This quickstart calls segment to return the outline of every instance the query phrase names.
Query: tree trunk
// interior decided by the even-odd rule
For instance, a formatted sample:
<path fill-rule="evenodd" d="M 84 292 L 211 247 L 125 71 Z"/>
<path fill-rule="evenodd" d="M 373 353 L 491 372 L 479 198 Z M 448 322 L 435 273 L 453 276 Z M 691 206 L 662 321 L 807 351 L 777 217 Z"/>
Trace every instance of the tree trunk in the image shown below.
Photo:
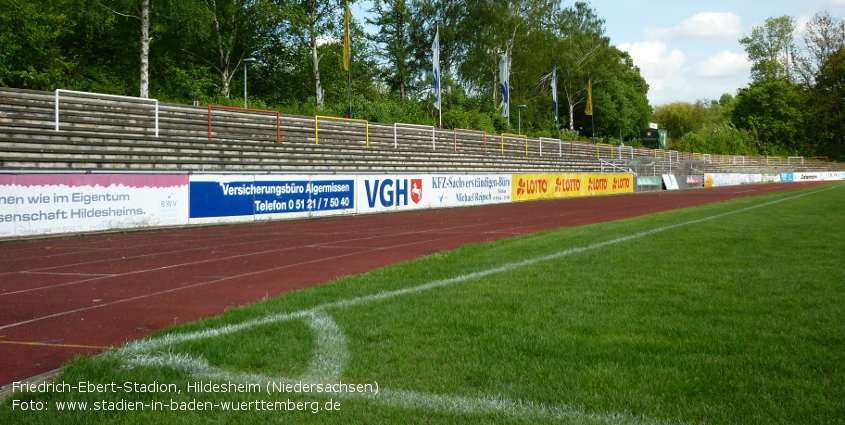
<path fill-rule="evenodd" d="M 142 0 L 141 5 L 140 18 L 141 22 L 140 59 L 140 98 L 149 98 L 149 53 L 151 40 L 149 28 L 150 26 L 150 0 Z"/>
<path fill-rule="evenodd" d="M 315 27 L 316 23 L 316 5 L 312 5 L 312 13 L 310 25 L 310 41 L 312 53 L 313 74 L 315 81 L 315 101 L 316 107 L 319 111 L 321 109 L 324 101 L 324 92 L 321 83 L 319 69 L 320 58 L 318 54 L 317 48 L 316 31 Z"/>

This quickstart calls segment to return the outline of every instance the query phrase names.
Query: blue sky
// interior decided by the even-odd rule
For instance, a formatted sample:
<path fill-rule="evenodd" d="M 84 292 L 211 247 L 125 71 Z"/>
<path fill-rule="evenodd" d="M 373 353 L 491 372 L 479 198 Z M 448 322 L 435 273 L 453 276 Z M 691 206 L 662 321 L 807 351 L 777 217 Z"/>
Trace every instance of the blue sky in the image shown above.
<path fill-rule="evenodd" d="M 826 10 L 833 16 L 841 19 L 845 18 L 845 0 L 657 0 L 643 1 L 621 0 L 586 0 L 605 23 L 605 27 L 612 44 L 629 53 L 650 87 L 648 97 L 652 107 L 679 101 L 692 103 L 699 99 L 719 99 L 724 92 L 734 96 L 739 88 L 748 86 L 750 74 L 750 64 L 738 39 L 751 33 L 753 27 L 764 23 L 767 18 L 787 15 L 795 18 L 797 30 L 796 40 L 800 46 L 801 31 L 806 23 L 818 12 Z M 364 11 L 372 6 L 371 1 L 364 0 L 352 7 L 356 18 L 363 21 Z M 575 0 L 563 0 L 563 6 L 571 6 Z"/>
<path fill-rule="evenodd" d="M 737 90 L 749 84 L 750 66 L 744 50 L 738 39 L 751 33 L 753 26 L 763 24 L 767 18 L 786 15 L 795 18 L 797 30 L 796 41 L 799 45 L 804 25 L 818 12 L 826 10 L 834 17 L 845 18 L 845 0 L 770 0 L 762 1 L 732 0 L 693 1 L 687 0 L 653 0 L 646 2 L 623 0 L 591 0 L 590 4 L 606 23 L 605 27 L 612 44 L 629 53 L 650 86 L 648 97 L 653 107 L 677 101 L 693 102 L 699 99 L 718 99 L 724 93 L 735 95 Z"/>

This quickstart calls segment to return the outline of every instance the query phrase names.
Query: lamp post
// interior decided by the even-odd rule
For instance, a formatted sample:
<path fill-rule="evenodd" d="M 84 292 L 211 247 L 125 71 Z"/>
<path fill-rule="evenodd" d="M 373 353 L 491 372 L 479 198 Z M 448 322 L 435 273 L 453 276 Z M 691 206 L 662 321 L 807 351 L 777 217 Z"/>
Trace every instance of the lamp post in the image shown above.
<path fill-rule="evenodd" d="M 244 109 L 248 109 L 247 92 L 247 68 L 249 63 L 252 63 L 257 62 L 257 59 L 253 57 L 251 57 L 243 59 L 244 67 Z"/>
<path fill-rule="evenodd" d="M 521 134 L 521 110 L 527 106 L 523 104 L 522 105 L 518 105 L 518 134 L 522 135 Z"/>

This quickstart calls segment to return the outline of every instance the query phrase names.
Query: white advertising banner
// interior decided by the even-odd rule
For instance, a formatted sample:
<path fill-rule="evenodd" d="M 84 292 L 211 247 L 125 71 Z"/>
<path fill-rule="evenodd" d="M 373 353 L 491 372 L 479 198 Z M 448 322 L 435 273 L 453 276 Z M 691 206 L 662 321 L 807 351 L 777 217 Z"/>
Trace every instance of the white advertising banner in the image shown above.
<path fill-rule="evenodd" d="M 512 174 L 445 174 L 423 175 L 403 175 L 386 174 L 382 175 L 359 175 L 357 180 L 358 192 L 356 199 L 358 213 L 366 213 L 410 210 L 426 208 L 443 208 L 511 202 L 512 182 Z"/>
<path fill-rule="evenodd" d="M 823 173 L 815 172 L 810 173 L 806 172 L 794 172 L 793 177 L 795 182 L 806 181 L 821 181 Z"/>
<path fill-rule="evenodd" d="M 845 180 L 845 172 L 825 172 L 823 173 L 822 174 L 822 179 L 826 181 L 832 181 Z"/>
<path fill-rule="evenodd" d="M 663 174 L 662 177 L 663 182 L 666 189 L 667 190 L 679 190 L 679 186 L 676 179 L 675 175 L 671 174 Z"/>
<path fill-rule="evenodd" d="M 762 176 L 763 182 L 770 183 L 776 182 L 780 182 L 781 181 L 781 177 L 780 173 L 776 173 L 778 174 L 763 174 Z"/>
<path fill-rule="evenodd" d="M 751 184 L 762 183 L 763 181 L 763 175 L 761 174 L 742 174 L 741 181 L 742 184 Z"/>
<path fill-rule="evenodd" d="M 505 203 L 511 202 L 512 182 L 512 174 L 463 175 L 455 174 L 432 175 L 430 189 L 431 193 L 430 204 L 432 208 L 440 208 Z"/>
<path fill-rule="evenodd" d="M 356 183 L 358 187 L 356 199 L 358 213 L 368 213 L 394 211 L 399 211 L 429 208 L 432 195 L 430 191 L 432 177 L 428 175 L 410 175 L 380 174 L 378 175 L 358 175 Z"/>
<path fill-rule="evenodd" d="M 188 223 L 189 199 L 189 179 L 187 175 L 97 174 L 27 174 L 23 175 L 0 175 L 0 237 L 79 232 L 126 228 L 184 225 Z"/>

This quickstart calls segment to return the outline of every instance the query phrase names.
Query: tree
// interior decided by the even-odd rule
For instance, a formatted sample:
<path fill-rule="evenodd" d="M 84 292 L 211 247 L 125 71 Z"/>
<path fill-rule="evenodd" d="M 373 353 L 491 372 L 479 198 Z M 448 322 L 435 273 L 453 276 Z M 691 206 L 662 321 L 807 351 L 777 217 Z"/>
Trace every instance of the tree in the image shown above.
<path fill-rule="evenodd" d="M 350 1 L 332 0 L 289 0 L 284 2 L 284 15 L 290 22 L 289 30 L 299 38 L 301 44 L 306 45 L 310 50 L 315 99 L 315 104 L 318 109 L 323 107 L 325 92 L 320 79 L 320 62 L 322 58 L 318 49 L 324 38 L 334 34 L 342 20 L 341 16 Z"/>
<path fill-rule="evenodd" d="M 807 86 L 814 86 L 823 66 L 829 63 L 831 56 L 836 53 L 845 46 L 845 22 L 830 15 L 826 10 L 816 14 L 812 20 L 806 24 L 803 39 L 802 55 L 796 58 L 798 72 Z"/>
<path fill-rule="evenodd" d="M 399 98 L 404 101 L 406 97 L 406 88 L 409 83 L 411 75 L 409 60 L 411 47 L 410 43 L 409 24 L 411 20 L 410 11 L 405 0 L 375 0 L 373 7 L 370 12 L 376 16 L 372 19 L 368 19 L 366 23 L 376 26 L 379 31 L 370 38 L 380 45 L 382 54 L 386 61 L 382 73 L 392 92 L 399 94 Z"/>
<path fill-rule="evenodd" d="M 67 83 L 72 77 L 68 71 L 76 66 L 76 61 L 63 50 L 62 41 L 71 36 L 74 23 L 73 15 L 66 13 L 67 4 L 61 1 L 51 2 L 35 2 L 24 0 L 0 0 L 0 47 L 0 85 L 41 90 L 48 90 Z"/>
<path fill-rule="evenodd" d="M 757 150 L 761 153 L 767 155 L 792 155 L 802 150 L 799 141 L 799 130 L 802 126 L 802 95 L 799 87 L 784 81 L 775 80 L 752 83 L 748 88 L 740 89 L 736 98 L 734 109 L 731 115 L 732 123 L 738 128 L 749 130 L 757 139 Z"/>
<path fill-rule="evenodd" d="M 558 79 L 559 89 L 562 90 L 567 103 L 569 119 L 569 130 L 575 130 L 575 111 L 577 107 L 585 104 L 587 99 L 586 85 L 588 81 L 592 81 L 594 87 L 599 86 L 608 75 L 609 67 L 619 68 L 619 57 L 609 46 L 609 40 L 604 34 L 604 22 L 587 3 L 576 2 L 574 6 L 566 8 L 553 19 L 557 41 L 551 58 L 559 68 Z"/>
<path fill-rule="evenodd" d="M 830 54 L 820 68 L 816 78 L 816 84 L 809 90 L 805 118 L 806 122 L 813 123 L 807 127 L 808 133 L 802 151 L 808 155 L 822 155 L 837 159 L 845 159 L 845 48 L 840 47 L 837 51 Z"/>
<path fill-rule="evenodd" d="M 411 0 L 408 6 L 414 19 L 410 21 L 409 29 L 410 49 L 409 62 L 411 75 L 423 83 L 416 85 L 421 95 L 428 95 L 432 86 L 432 57 L 431 46 L 436 32 L 439 28 L 441 82 L 442 97 L 444 108 L 451 105 L 455 91 L 453 86 L 457 79 L 455 75 L 456 64 L 461 56 L 458 32 L 467 15 L 467 3 L 462 0 Z"/>
<path fill-rule="evenodd" d="M 110 2 L 106 1 L 105 3 L 98 0 L 97 4 L 120 16 L 138 19 L 140 28 L 140 57 L 139 96 L 143 98 L 149 98 L 149 93 L 150 76 L 149 73 L 149 59 L 151 38 L 150 35 L 150 0 L 113 0 Z M 132 12 L 121 11 L 117 9 L 126 10 L 135 8 Z M 120 3 L 113 5 L 110 3 Z"/>
<path fill-rule="evenodd" d="M 794 53 L 794 18 L 787 16 L 768 18 L 763 26 L 754 26 L 751 35 L 740 38 L 739 43 L 743 45 L 752 64 L 752 79 L 757 82 L 777 80 L 792 81 L 792 57 Z"/>

